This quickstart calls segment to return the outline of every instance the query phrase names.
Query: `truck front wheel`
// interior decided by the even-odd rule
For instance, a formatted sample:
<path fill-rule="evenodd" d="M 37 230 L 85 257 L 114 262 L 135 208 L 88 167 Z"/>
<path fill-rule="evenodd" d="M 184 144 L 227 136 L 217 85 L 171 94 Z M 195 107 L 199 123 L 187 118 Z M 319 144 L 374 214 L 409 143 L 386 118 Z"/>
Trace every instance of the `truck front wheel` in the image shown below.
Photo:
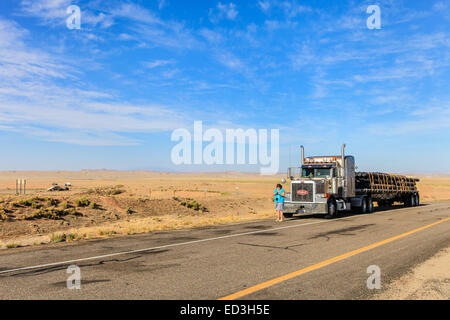
<path fill-rule="evenodd" d="M 333 200 L 335 199 L 332 199 L 328 202 L 327 207 L 327 213 L 326 218 L 330 219 L 333 218 L 337 217 L 337 206 L 335 201 Z"/>
<path fill-rule="evenodd" d="M 293 214 L 294 213 L 287 213 L 283 212 L 283 216 L 286 218 L 292 218 Z"/>

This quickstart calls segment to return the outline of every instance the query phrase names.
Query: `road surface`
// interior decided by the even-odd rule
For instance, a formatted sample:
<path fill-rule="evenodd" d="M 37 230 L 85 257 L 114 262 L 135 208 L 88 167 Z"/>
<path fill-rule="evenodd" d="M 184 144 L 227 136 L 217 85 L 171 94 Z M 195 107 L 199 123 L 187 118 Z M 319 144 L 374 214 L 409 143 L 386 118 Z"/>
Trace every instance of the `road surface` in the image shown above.
<path fill-rule="evenodd" d="M 327 220 L 319 216 L 294 217 L 282 223 L 266 220 L 231 225 L 208 227 L 192 230 L 184 230 L 80 242 L 4 250 L 0 252 L 0 299 L 230 299 L 366 299 L 381 291 L 367 289 L 368 267 L 374 265 L 379 267 L 381 272 L 381 289 L 442 249 L 450 246 L 450 201 L 430 204 L 423 204 L 419 207 L 379 210 L 372 214 L 358 215 L 347 214 L 337 219 Z M 77 265 L 81 271 L 81 290 L 71 290 L 67 289 L 68 265 Z"/>

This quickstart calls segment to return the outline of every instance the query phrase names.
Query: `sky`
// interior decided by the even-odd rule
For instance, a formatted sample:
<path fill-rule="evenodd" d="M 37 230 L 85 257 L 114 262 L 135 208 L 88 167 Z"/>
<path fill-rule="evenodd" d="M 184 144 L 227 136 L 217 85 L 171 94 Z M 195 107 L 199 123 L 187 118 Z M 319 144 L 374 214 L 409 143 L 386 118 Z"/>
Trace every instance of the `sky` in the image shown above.
<path fill-rule="evenodd" d="M 171 160 L 171 151 L 176 144 L 171 138 L 173 131 L 182 127 L 192 133 L 195 121 L 202 121 L 205 128 L 230 129 L 279 129 L 280 173 L 289 166 L 298 166 L 300 161 L 299 145 L 305 145 L 306 155 L 339 154 L 342 143 L 347 143 L 347 153 L 354 155 L 359 170 L 398 172 L 450 172 L 450 3 L 446 1 L 318 1 L 282 0 L 214 1 L 151 0 L 143 1 L 113 0 L 0 0 L 0 170 L 70 170 L 93 169 L 190 171 L 259 170 L 256 165 L 175 165 Z M 369 29 L 367 7 L 376 4 L 380 9 L 381 29 Z M 71 14 L 66 9 L 71 5 L 79 6 L 81 12 L 80 29 L 68 29 L 67 20 Z"/>

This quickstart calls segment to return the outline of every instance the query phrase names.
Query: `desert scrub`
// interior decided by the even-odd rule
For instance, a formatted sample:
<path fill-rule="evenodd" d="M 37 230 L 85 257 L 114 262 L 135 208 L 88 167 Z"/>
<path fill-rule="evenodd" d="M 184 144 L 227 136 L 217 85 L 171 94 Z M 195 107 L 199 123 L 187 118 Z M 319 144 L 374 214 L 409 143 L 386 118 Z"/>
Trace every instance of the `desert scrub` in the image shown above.
<path fill-rule="evenodd" d="M 126 213 L 130 215 L 134 213 L 134 212 L 131 207 L 129 207 L 126 209 Z"/>
<path fill-rule="evenodd" d="M 10 207 L 12 208 L 16 208 L 21 206 L 19 202 L 13 201 L 14 202 L 10 202 Z"/>
<path fill-rule="evenodd" d="M 202 205 L 195 200 L 187 200 L 185 201 L 181 201 L 180 203 L 181 205 L 193 210 L 198 211 L 206 212 L 208 211 L 207 208 Z"/>
<path fill-rule="evenodd" d="M 84 238 L 84 236 L 79 234 L 74 233 L 70 233 L 66 235 L 66 242 L 76 241 L 80 240 Z"/>
<path fill-rule="evenodd" d="M 44 208 L 38 209 L 37 209 L 32 213 L 26 216 L 24 220 L 31 220 L 44 218 L 53 220 L 57 220 L 61 219 L 64 214 L 65 216 L 65 214 L 64 210 L 59 210 L 54 207 Z"/>
<path fill-rule="evenodd" d="M 65 242 L 67 237 L 66 236 L 64 233 L 62 234 L 52 234 L 50 240 L 51 243 L 54 243 Z"/>
<path fill-rule="evenodd" d="M 79 216 L 84 216 L 73 207 L 68 208 L 70 209 L 65 210 L 65 211 L 68 215 Z"/>
<path fill-rule="evenodd" d="M 68 242 L 81 240 L 81 239 L 85 238 L 85 235 L 82 235 L 74 233 L 64 234 L 66 233 L 56 233 L 51 235 L 50 242 L 53 243 Z"/>
<path fill-rule="evenodd" d="M 8 215 L 6 213 L 5 209 L 1 208 L 0 211 L 0 221 L 4 221 L 8 219 Z"/>
<path fill-rule="evenodd" d="M 6 245 L 6 248 L 10 249 L 11 248 L 15 248 L 19 247 L 19 244 L 15 243 L 10 243 Z"/>
<path fill-rule="evenodd" d="M 61 204 L 62 209 L 64 209 L 64 210 L 69 208 L 69 206 L 68 201 L 63 201 Z"/>
<path fill-rule="evenodd" d="M 17 203 L 21 206 L 32 206 L 32 200 L 22 200 Z"/>
<path fill-rule="evenodd" d="M 34 209 L 38 209 L 42 207 L 40 204 L 39 204 L 34 200 L 32 200 L 31 205 L 32 208 Z"/>
<path fill-rule="evenodd" d="M 83 197 L 79 199 L 75 202 L 78 207 L 86 207 L 90 205 L 90 202 L 87 197 Z"/>
<path fill-rule="evenodd" d="M 36 210 L 32 213 L 26 216 L 25 220 L 45 219 L 56 220 L 62 220 L 64 216 L 71 215 L 77 216 L 81 216 L 81 213 L 77 212 L 75 208 L 70 208 L 66 210 L 59 209 L 55 207 L 51 207 L 47 208 L 41 208 Z"/>
<path fill-rule="evenodd" d="M 89 208 L 92 209 L 99 209 L 100 207 L 100 205 L 92 201 L 91 203 L 90 201 Z"/>
<path fill-rule="evenodd" d="M 95 194 L 103 196 L 108 196 L 121 194 L 127 192 L 123 189 L 123 185 L 116 185 L 118 186 L 108 187 L 103 187 L 91 189 L 88 190 L 89 195 L 90 194 Z"/>
<path fill-rule="evenodd" d="M 112 230 L 100 230 L 97 232 L 98 236 L 112 236 L 117 234 L 117 232 Z"/>
<path fill-rule="evenodd" d="M 46 204 L 47 202 L 47 206 L 57 206 L 59 202 L 59 200 L 52 198 L 48 198 L 50 197 L 46 198 L 45 199 Z"/>

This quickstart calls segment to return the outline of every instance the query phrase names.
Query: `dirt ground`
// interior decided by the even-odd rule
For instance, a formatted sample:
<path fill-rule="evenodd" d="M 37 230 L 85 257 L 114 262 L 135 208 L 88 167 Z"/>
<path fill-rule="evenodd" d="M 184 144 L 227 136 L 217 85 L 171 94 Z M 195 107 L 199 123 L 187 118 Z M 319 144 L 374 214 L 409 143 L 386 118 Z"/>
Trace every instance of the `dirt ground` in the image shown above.
<path fill-rule="evenodd" d="M 391 283 L 386 291 L 375 296 L 374 299 L 381 300 L 450 300 L 450 248 L 447 248 L 414 269 L 410 272 L 399 279 Z"/>
<path fill-rule="evenodd" d="M 141 171 L 128 171 L 85 170 L 77 172 L 18 172 L 8 171 L 0 172 L 0 247 L 8 248 L 52 242 L 73 241 L 89 238 L 94 238 L 201 226 L 267 218 L 273 215 L 272 191 L 285 175 L 265 177 L 258 174 L 229 172 L 221 173 L 172 173 Z M 421 180 L 419 188 L 423 202 L 450 199 L 450 176 L 418 176 Z M 15 181 L 20 178 L 27 180 L 26 195 L 15 196 Z M 69 191 L 50 192 L 46 191 L 54 182 L 62 186 L 68 181 L 72 186 Z"/>
<path fill-rule="evenodd" d="M 271 195 L 275 184 L 280 182 L 282 176 L 262 177 L 258 174 L 224 173 L 191 174 L 181 173 L 164 173 L 144 171 L 127 172 L 111 171 L 86 171 L 77 172 L 0 172 L 0 246 L 12 248 L 18 246 L 65 241 L 73 241 L 82 239 L 193 227 L 258 219 L 270 217 L 273 213 Z M 26 195 L 15 196 L 15 182 L 17 178 L 27 179 Z M 72 186 L 69 191 L 47 192 L 54 182 L 62 186 L 69 181 Z"/>

